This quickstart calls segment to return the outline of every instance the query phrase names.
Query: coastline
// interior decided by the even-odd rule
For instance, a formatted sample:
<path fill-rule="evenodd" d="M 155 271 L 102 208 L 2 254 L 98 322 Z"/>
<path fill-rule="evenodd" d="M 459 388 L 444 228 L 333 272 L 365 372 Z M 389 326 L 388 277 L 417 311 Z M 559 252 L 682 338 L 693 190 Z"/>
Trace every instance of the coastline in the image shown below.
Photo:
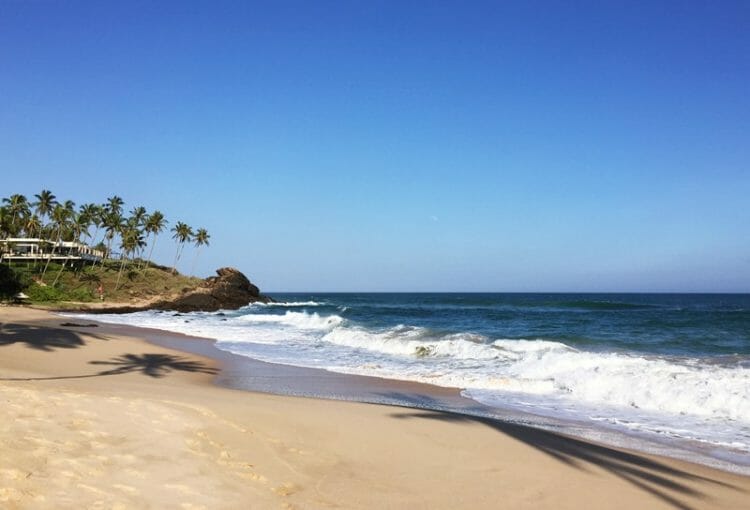
<path fill-rule="evenodd" d="M 232 362 L 166 348 L 153 332 L 129 326 L 61 327 L 66 320 L 49 312 L 0 306 L 2 328 L 1 389 L 11 416 L 0 430 L 3 451 L 0 497 L 14 508 L 83 506 L 98 503 L 177 508 L 183 502 L 211 508 L 231 508 L 250 502 L 261 508 L 391 507 L 444 508 L 459 507 L 496 508 L 498 500 L 513 508 L 643 507 L 656 508 L 729 508 L 742 506 L 750 487 L 750 478 L 694 464 L 617 449 L 514 423 L 455 413 L 237 391 L 213 384 L 216 374 L 232 374 Z M 440 398 L 466 400 L 454 389 L 425 389 L 423 384 L 387 382 L 387 389 L 399 388 L 405 392 L 441 391 Z M 353 375 L 333 382 L 350 388 Z M 81 490 L 69 495 L 62 497 L 72 486 Z M 266 377 L 258 366 L 257 381 Z M 210 345 L 198 339 L 196 345 Z"/>
<path fill-rule="evenodd" d="M 169 348 L 210 358 L 221 362 L 222 369 L 213 382 L 229 388 L 281 395 L 339 400 L 451 412 L 481 418 L 489 418 L 542 429 L 613 447 L 695 463 L 738 474 L 750 475 L 750 460 L 747 456 L 697 441 L 629 430 L 573 417 L 550 414 L 540 414 L 508 405 L 486 404 L 465 395 L 462 388 L 438 385 L 410 380 L 349 373 L 260 360 L 248 355 L 235 354 L 217 347 L 217 340 L 190 333 L 139 325 L 104 322 L 95 314 L 87 315 L 86 319 L 108 327 L 120 328 L 125 333 L 131 326 L 133 336 L 142 336 L 147 333 L 147 341 Z M 59 313 L 69 313 L 66 309 Z"/>

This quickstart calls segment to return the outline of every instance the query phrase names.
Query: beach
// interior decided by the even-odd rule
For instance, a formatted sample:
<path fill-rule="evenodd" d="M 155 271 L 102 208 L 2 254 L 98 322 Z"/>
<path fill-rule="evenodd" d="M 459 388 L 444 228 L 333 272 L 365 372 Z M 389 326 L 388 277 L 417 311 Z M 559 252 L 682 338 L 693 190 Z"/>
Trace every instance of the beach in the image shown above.
<path fill-rule="evenodd" d="M 147 343 L 149 331 L 72 321 L 48 312 L 18 307 L 1 307 L 0 312 L 0 389 L 6 413 L 0 429 L 0 502 L 7 508 L 574 508 L 743 508 L 750 489 L 750 478 L 694 464 L 612 448 L 521 425 L 438 411 L 274 395 L 223 388 L 212 383 L 221 365 L 215 360 Z"/>

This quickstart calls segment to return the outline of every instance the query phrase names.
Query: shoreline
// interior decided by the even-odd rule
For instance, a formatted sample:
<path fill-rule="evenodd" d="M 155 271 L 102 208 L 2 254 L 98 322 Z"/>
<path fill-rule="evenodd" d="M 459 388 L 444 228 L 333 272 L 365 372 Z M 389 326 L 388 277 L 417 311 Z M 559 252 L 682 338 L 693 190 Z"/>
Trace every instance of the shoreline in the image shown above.
<path fill-rule="evenodd" d="M 750 489 L 750 478 L 698 465 L 609 447 L 518 424 L 454 413 L 238 391 L 212 384 L 222 362 L 152 344 L 140 328 L 62 327 L 64 319 L 47 312 L 0 306 L 2 391 L 10 417 L 0 428 L 0 441 L 4 454 L 0 463 L 0 501 L 10 501 L 10 508 L 74 507 L 97 502 L 172 508 L 181 500 L 213 508 L 234 508 L 239 500 L 263 508 L 391 507 L 450 508 L 460 507 L 495 508 L 499 500 L 514 508 L 578 508 L 582 505 L 617 508 L 739 508 Z M 77 487 L 76 494 L 62 496 Z M 138 471 L 149 475 L 138 479 Z"/>
<path fill-rule="evenodd" d="M 100 322 L 93 313 L 89 319 L 103 327 L 128 333 L 160 346 L 209 358 L 219 363 L 220 370 L 213 381 L 216 385 L 232 389 L 276 395 L 323 399 L 441 411 L 507 422 L 563 434 L 609 447 L 621 448 L 640 453 L 654 455 L 697 464 L 731 473 L 750 476 L 750 464 L 741 462 L 729 453 L 718 455 L 715 448 L 695 442 L 654 437 L 644 433 L 628 432 L 616 428 L 567 418 L 538 414 L 510 407 L 491 406 L 464 396 L 462 388 L 441 386 L 421 382 L 331 371 L 323 369 L 269 362 L 217 348 L 215 339 L 172 331 L 132 325 Z M 86 313 L 60 310 L 52 313 Z"/>

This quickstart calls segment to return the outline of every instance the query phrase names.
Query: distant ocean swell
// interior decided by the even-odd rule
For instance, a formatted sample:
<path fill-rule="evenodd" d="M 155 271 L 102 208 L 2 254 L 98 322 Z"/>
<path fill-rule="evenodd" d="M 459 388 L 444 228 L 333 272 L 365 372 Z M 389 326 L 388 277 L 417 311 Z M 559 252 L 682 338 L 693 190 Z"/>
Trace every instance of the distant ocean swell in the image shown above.
<path fill-rule="evenodd" d="M 628 431 L 687 439 L 750 454 L 750 358 L 744 354 L 704 355 L 665 354 L 663 346 L 653 352 L 626 350 L 615 344 L 599 343 L 595 349 L 587 348 L 592 342 L 569 345 L 554 338 L 504 338 L 468 330 L 457 331 L 446 326 L 457 323 L 471 326 L 468 309 L 508 309 L 508 303 L 491 304 L 427 303 L 412 308 L 429 311 L 454 309 L 454 321 L 444 317 L 431 326 L 395 323 L 413 303 L 394 303 L 375 297 L 349 303 L 344 297 L 328 301 L 305 300 L 253 306 L 234 312 L 177 314 L 153 312 L 96 316 L 96 320 L 156 328 L 216 339 L 218 348 L 266 361 L 326 369 L 339 372 L 415 381 L 463 389 L 466 396 L 490 405 L 598 423 Z M 578 300 L 559 301 L 527 307 L 552 312 L 566 309 L 605 314 L 632 314 L 661 308 L 658 303 L 595 303 Z M 381 315 L 391 306 L 400 312 L 386 321 Z M 375 315 L 362 309 L 380 309 Z"/>

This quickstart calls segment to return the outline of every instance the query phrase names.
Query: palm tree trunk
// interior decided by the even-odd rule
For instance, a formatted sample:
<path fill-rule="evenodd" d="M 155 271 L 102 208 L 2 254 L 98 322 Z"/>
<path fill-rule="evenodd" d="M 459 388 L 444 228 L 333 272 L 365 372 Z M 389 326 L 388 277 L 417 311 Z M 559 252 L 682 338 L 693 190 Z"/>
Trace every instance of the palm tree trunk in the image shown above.
<path fill-rule="evenodd" d="M 179 243 L 177 248 L 176 255 L 174 261 L 172 272 L 174 274 L 176 274 L 177 273 L 176 266 L 179 259 L 180 253 L 181 243 Z"/>
<path fill-rule="evenodd" d="M 118 276 L 116 282 L 116 284 L 114 290 L 116 291 L 119 287 L 120 280 L 121 276 L 124 266 L 126 258 L 127 257 L 123 256 L 121 258 L 121 264 L 120 268 L 118 272 Z"/>
<path fill-rule="evenodd" d="M 198 246 L 196 250 L 196 251 L 193 262 L 191 272 L 192 276 L 196 276 L 195 273 L 195 269 L 199 254 L 200 254 L 200 246 Z"/>
<path fill-rule="evenodd" d="M 42 275 L 41 280 L 43 283 L 45 275 L 52 257 L 54 254 L 56 246 L 60 243 L 61 237 L 61 233 L 60 228 L 58 225 L 58 230 L 57 241 L 55 245 L 53 245 L 51 252 L 48 256 Z"/>
<path fill-rule="evenodd" d="M 62 265 L 52 285 L 53 287 L 57 284 L 58 280 L 67 264 L 70 262 L 70 252 L 69 250 L 65 260 Z"/>
<path fill-rule="evenodd" d="M 60 268 L 52 284 L 53 287 L 57 284 L 58 280 L 62 273 L 65 267 L 69 261 L 69 254 L 68 256 L 63 263 Z"/>
<path fill-rule="evenodd" d="M 148 258 L 147 262 L 147 266 L 150 266 L 151 264 L 153 251 L 156 244 L 158 234 L 154 233 L 154 236 L 151 244 Z"/>
<path fill-rule="evenodd" d="M 100 268 L 103 268 L 103 263 L 105 258 L 109 258 L 111 254 L 111 247 L 113 240 L 114 235 L 112 237 L 108 239 L 107 248 L 100 261 Z M 105 232 L 105 237 L 102 239 L 106 238 L 106 233 Z"/>
<path fill-rule="evenodd" d="M 141 253 L 141 259 L 139 264 L 138 265 L 138 269 L 139 271 L 143 269 L 147 264 L 145 260 L 143 258 L 143 252 L 145 251 L 145 247 L 140 249 Z M 149 235 L 151 234 L 147 233 L 145 239 L 147 240 Z"/>

